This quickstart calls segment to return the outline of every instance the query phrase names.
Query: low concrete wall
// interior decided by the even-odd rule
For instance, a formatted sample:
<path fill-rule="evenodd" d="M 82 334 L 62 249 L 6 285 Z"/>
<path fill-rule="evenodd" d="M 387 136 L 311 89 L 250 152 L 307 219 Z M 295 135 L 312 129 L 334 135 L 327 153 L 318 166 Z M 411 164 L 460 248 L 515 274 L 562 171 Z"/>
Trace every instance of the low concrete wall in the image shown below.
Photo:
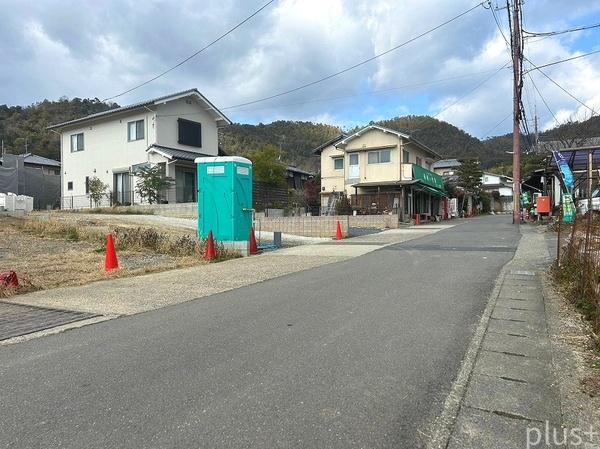
<path fill-rule="evenodd" d="M 365 215 L 349 216 L 349 227 L 368 228 L 386 229 L 389 228 L 398 228 L 399 224 L 399 219 L 398 215 L 393 215 L 386 214 L 384 215 Z"/>
<path fill-rule="evenodd" d="M 256 216 L 256 229 L 264 231 L 280 231 L 285 233 L 310 237 L 335 237 L 337 225 L 338 220 L 341 224 L 343 236 L 347 236 L 349 227 L 363 227 L 383 229 L 398 227 L 398 215 L 372 215 L 368 216 L 316 216 L 294 217 L 272 217 Z"/>
<path fill-rule="evenodd" d="M 158 204 L 149 205 L 151 204 L 127 206 L 118 206 L 114 208 L 117 211 L 127 211 L 152 212 L 156 215 L 167 216 L 192 218 L 197 217 L 197 202 L 191 203 L 182 203 Z"/>

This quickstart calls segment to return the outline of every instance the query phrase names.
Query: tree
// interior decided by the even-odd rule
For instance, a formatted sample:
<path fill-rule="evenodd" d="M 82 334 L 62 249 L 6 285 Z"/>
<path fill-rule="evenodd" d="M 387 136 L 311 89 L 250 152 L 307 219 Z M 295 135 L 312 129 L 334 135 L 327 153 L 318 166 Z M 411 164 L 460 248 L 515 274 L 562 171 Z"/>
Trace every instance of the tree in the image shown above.
<path fill-rule="evenodd" d="M 253 173 L 256 180 L 264 182 L 271 185 L 283 185 L 285 180 L 286 168 L 279 160 L 279 149 L 273 145 L 269 144 L 263 146 L 258 150 L 248 154 L 248 158 L 253 162 Z"/>
<path fill-rule="evenodd" d="M 481 189 L 483 171 L 479 161 L 474 159 L 463 160 L 457 170 L 458 178 L 458 186 L 462 187 L 468 194 L 478 194 Z"/>
<path fill-rule="evenodd" d="M 475 159 L 470 159 L 468 160 L 462 160 L 460 165 L 457 170 L 458 178 L 457 185 L 463 189 L 462 201 L 460 210 L 464 210 L 465 204 L 465 200 L 469 197 L 477 196 L 481 190 L 482 179 L 483 171 L 479 161 Z"/>
<path fill-rule="evenodd" d="M 156 165 L 155 166 L 142 168 L 138 174 L 138 180 L 136 184 L 136 191 L 143 200 L 147 200 L 151 204 L 155 204 L 159 202 L 165 190 L 171 187 L 174 183 L 174 179 L 166 176 L 163 167 Z"/>
<path fill-rule="evenodd" d="M 304 198 L 307 205 L 312 206 L 320 206 L 320 199 L 321 185 L 320 176 L 312 178 L 308 179 L 304 184 Z"/>
<path fill-rule="evenodd" d="M 98 177 L 94 176 L 89 181 L 89 193 L 95 207 L 98 207 L 102 199 L 106 194 L 107 190 L 109 189 L 109 185 L 102 182 Z"/>

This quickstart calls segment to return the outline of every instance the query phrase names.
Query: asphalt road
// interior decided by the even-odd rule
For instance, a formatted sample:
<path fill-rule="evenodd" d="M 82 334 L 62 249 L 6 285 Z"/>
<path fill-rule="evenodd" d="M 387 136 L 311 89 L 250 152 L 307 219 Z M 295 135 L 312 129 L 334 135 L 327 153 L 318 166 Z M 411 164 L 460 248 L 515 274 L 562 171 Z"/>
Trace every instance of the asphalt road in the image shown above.
<path fill-rule="evenodd" d="M 118 319 L 27 342 L 0 347 L 0 446 L 15 448 L 59 447 L 78 448 L 386 448 L 419 448 L 424 444 L 427 425 L 439 414 L 501 267 L 511 259 L 519 238 L 507 215 L 473 220 L 436 234 L 382 249 L 351 260 L 301 272 L 172 307 Z"/>

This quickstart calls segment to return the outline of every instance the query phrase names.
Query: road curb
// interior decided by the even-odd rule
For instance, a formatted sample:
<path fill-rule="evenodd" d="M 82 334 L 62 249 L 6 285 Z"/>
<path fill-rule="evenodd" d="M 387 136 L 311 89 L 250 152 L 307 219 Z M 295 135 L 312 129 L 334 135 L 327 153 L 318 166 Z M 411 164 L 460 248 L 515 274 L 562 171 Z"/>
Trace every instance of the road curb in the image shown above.
<path fill-rule="evenodd" d="M 495 281 L 493 289 L 488 298 L 487 304 L 472 338 L 460 368 L 459 372 L 445 401 L 441 413 L 429 428 L 427 433 L 430 438 L 426 446 L 427 449 L 443 449 L 447 447 L 464 397 L 487 329 L 493 311 L 500 293 L 503 282 L 506 275 L 509 270 L 509 266 L 514 260 L 517 250 L 515 250 L 512 258 L 504 265 Z M 522 234 L 519 238 L 519 243 L 522 236 Z"/>
<path fill-rule="evenodd" d="M 34 332 L 0 341 L 0 347 L 20 343 L 31 340 L 61 333 L 73 329 L 81 328 L 82 327 L 107 321 L 120 317 L 122 315 L 103 315 L 58 326 L 52 328 Z"/>

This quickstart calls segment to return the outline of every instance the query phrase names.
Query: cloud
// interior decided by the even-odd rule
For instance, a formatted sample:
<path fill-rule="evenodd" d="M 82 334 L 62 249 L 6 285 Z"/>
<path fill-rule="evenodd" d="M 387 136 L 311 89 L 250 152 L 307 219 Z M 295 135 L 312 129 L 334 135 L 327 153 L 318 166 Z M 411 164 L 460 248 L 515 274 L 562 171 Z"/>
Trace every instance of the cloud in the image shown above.
<path fill-rule="evenodd" d="M 24 104 L 64 95 L 106 98 L 144 81 L 190 55 L 261 6 L 265 0 L 206 0 L 200 8 L 195 0 L 181 0 L 175 4 L 165 0 L 138 2 L 76 0 L 31 2 L 25 8 L 20 0 L 6 0 L 3 6 L 3 25 L 0 29 L 0 58 L 9 70 L 0 70 L 0 99 L 9 104 Z M 382 52 L 421 33 L 473 6 L 472 1 L 402 0 L 279 0 L 227 37 L 192 60 L 149 85 L 116 100 L 122 104 L 195 86 L 222 108 L 279 93 L 313 81 Z M 324 121 L 347 127 L 401 114 L 434 114 L 481 137 L 512 110 L 511 72 L 503 70 L 473 92 L 468 93 L 511 57 L 488 9 L 480 8 L 416 41 L 363 66 L 319 84 L 271 100 L 226 111 L 234 120 L 253 123 L 281 119 Z M 555 30 L 594 22 L 600 12 L 597 2 L 548 0 L 525 3 L 525 29 L 533 31 Z M 594 56 L 543 69 L 558 83 L 588 105 L 600 109 L 600 57 Z M 552 126 L 554 121 L 533 87 L 530 76 L 557 118 L 583 117 L 585 109 L 538 72 L 526 76 L 526 111 L 531 116 L 536 107 L 543 127 Z M 525 54 L 538 65 L 598 49 L 598 29 L 542 39 L 528 39 Z M 500 133 L 510 130 L 510 119 L 491 132 Z M 506 24 L 506 11 L 498 11 L 501 22 Z"/>

